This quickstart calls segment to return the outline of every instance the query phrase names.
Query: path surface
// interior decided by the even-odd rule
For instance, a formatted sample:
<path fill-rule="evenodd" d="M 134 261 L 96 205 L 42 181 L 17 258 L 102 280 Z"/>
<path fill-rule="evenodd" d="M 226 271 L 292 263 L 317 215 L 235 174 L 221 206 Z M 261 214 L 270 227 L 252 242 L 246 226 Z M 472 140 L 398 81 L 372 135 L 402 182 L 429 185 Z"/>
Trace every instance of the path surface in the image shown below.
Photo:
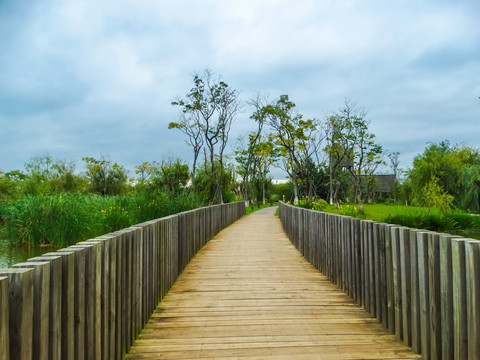
<path fill-rule="evenodd" d="M 155 312 L 131 350 L 126 359 L 197 359 L 201 358 L 298 359 L 415 359 L 419 357 L 385 331 L 379 324 L 305 260 L 290 243 L 283 231 L 279 219 L 273 215 L 275 208 L 244 217 L 217 235 L 195 256 Z"/>

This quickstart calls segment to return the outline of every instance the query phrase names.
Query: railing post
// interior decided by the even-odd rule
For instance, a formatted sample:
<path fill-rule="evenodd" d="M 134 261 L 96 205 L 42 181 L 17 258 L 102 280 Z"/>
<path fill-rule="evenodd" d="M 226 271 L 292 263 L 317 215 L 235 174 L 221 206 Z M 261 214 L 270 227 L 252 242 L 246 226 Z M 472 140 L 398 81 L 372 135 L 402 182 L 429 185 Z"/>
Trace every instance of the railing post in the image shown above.
<path fill-rule="evenodd" d="M 0 276 L 0 349 L 4 349 L 0 354 L 0 360 L 10 360 L 9 339 L 9 288 L 8 277 L 4 276 Z"/>
<path fill-rule="evenodd" d="M 33 326 L 32 351 L 33 359 L 49 359 L 49 336 L 50 332 L 49 327 L 49 317 L 50 285 L 50 264 L 47 262 L 26 262 L 13 265 L 13 268 L 24 269 L 22 268 L 33 269 Z"/>
<path fill-rule="evenodd" d="M 33 353 L 32 349 L 33 341 L 33 313 L 34 279 L 34 269 L 10 268 L 5 269 L 0 269 L 0 277 L 7 276 L 9 284 L 9 297 L 8 302 L 9 324 L 9 345 L 10 359 L 15 360 L 32 359 Z"/>

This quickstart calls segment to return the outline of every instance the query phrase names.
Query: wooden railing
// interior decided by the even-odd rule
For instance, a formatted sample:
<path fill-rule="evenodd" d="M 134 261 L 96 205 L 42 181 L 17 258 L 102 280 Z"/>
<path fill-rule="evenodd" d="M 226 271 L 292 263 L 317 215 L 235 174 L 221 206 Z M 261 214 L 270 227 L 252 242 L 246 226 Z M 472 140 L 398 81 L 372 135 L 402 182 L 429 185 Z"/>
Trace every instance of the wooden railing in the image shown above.
<path fill-rule="evenodd" d="M 0 359 L 121 359 L 129 350 L 132 343 L 160 301 L 166 294 L 189 261 L 204 244 L 220 231 L 245 214 L 245 207 L 243 202 L 201 208 L 151 221 L 74 245 L 15 265 L 10 269 L 0 269 Z"/>
<path fill-rule="evenodd" d="M 415 351 L 422 354 L 422 359 L 480 359 L 480 241 L 434 232 L 363 220 L 355 218 L 304 209 L 280 203 L 280 216 L 286 233 L 303 256 L 361 305 L 387 329 Z"/>

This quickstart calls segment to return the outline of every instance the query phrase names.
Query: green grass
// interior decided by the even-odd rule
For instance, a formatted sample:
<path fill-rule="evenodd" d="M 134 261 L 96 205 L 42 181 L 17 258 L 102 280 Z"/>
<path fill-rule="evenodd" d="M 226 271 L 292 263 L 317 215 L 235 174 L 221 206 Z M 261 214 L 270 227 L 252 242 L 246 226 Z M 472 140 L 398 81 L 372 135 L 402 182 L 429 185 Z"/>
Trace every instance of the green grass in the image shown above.
<path fill-rule="evenodd" d="M 340 208 L 321 202 L 321 211 L 328 212 L 370 220 L 415 228 L 441 232 L 445 232 L 469 238 L 480 239 L 480 216 L 473 216 L 463 211 L 458 210 L 454 210 L 447 212 L 442 212 L 436 209 L 399 205 L 371 204 L 364 204 L 364 214 L 359 212 L 357 204 L 342 204 Z M 310 204 L 314 209 L 316 204 Z M 308 207 L 304 203 L 302 207 Z"/>

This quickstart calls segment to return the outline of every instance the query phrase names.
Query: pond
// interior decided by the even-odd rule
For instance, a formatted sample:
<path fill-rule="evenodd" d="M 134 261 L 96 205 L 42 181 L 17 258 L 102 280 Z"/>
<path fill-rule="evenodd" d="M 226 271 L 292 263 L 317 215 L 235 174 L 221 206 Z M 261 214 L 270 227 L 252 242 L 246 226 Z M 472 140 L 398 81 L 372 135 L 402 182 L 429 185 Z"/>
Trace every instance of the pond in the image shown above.
<path fill-rule="evenodd" d="M 12 245 L 9 240 L 4 239 L 0 239 L 0 268 L 5 268 L 10 267 L 14 264 L 26 261 L 28 259 L 34 257 L 39 256 L 45 253 L 58 250 L 53 247 L 27 247 L 16 245 Z"/>

